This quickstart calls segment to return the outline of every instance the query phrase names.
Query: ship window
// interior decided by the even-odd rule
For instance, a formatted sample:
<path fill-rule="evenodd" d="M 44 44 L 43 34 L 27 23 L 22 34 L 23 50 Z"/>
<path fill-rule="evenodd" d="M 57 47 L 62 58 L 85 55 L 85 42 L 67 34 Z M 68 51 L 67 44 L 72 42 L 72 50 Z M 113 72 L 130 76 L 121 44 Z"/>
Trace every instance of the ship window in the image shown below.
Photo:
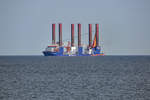
<path fill-rule="evenodd" d="M 51 51 L 52 52 L 56 51 L 56 46 L 52 47 L 48 47 L 47 46 L 46 51 Z"/>

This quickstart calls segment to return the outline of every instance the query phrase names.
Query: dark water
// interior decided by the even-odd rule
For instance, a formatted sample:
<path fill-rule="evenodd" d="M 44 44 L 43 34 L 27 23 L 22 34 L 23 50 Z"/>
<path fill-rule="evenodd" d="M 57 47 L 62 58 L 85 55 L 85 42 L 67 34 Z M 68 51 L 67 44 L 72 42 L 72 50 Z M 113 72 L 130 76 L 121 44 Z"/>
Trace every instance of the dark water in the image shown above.
<path fill-rule="evenodd" d="M 20 57 L 22 56 L 15 57 L 0 57 L 0 100 L 150 100 L 150 56 L 115 56 L 93 57 L 52 57 L 32 56 L 28 56 Z"/>

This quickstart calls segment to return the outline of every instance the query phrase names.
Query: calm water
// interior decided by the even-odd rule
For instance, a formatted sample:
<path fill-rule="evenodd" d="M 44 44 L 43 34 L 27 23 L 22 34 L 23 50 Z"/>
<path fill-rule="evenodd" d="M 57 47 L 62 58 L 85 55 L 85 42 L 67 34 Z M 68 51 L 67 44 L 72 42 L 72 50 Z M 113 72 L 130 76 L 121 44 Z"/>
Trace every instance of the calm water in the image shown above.
<path fill-rule="evenodd" d="M 150 56 L 115 56 L 93 57 L 54 57 L 32 56 L 13 56 L 11 57 L 0 57 L 0 100 L 150 100 Z"/>

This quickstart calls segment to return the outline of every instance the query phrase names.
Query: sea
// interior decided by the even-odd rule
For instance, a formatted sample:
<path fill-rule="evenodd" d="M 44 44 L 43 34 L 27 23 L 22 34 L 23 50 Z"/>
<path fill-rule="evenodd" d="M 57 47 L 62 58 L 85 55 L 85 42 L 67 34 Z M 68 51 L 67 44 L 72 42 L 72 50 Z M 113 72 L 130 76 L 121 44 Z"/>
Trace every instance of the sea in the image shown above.
<path fill-rule="evenodd" d="M 150 56 L 110 56 L 88 57 L 55 57 L 33 56 L 0 56 L 0 100 L 150 100 Z"/>

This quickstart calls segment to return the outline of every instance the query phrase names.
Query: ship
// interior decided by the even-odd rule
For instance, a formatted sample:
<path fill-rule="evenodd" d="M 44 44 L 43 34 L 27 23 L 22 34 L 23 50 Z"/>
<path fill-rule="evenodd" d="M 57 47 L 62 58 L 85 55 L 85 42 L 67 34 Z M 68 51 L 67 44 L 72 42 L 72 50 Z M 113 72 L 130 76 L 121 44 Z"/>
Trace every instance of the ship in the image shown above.
<path fill-rule="evenodd" d="M 74 43 L 75 39 L 74 40 L 75 35 L 74 37 L 75 30 L 74 29 L 74 24 L 71 24 L 71 42 L 69 41 L 67 41 L 67 45 L 63 44 L 62 39 L 62 23 L 58 23 L 58 25 L 59 31 L 58 29 L 59 36 L 59 40 L 57 43 L 55 40 L 55 26 L 57 25 L 53 24 L 52 25 L 52 44 L 47 46 L 45 50 L 43 52 L 44 56 L 104 56 L 104 52 L 103 54 L 100 44 L 99 46 L 99 24 L 95 24 L 95 33 L 93 41 L 92 38 L 92 24 L 88 24 L 89 32 L 88 31 L 89 35 L 89 43 L 90 44 L 86 45 L 81 44 L 81 23 L 77 24 L 78 30 L 77 29 L 78 37 L 78 43 L 77 47 Z"/>

